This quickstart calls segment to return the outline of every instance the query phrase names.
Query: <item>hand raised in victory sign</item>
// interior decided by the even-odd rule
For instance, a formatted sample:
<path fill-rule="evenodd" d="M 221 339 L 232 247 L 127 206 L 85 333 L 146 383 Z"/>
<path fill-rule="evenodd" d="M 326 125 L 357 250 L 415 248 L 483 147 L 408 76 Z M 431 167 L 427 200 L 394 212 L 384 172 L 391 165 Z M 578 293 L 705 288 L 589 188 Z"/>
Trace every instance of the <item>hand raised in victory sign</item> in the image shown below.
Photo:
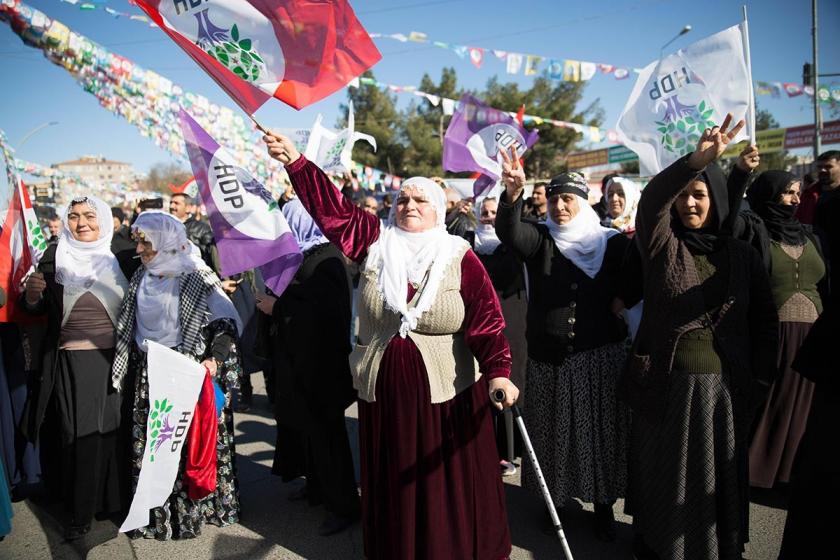
<path fill-rule="evenodd" d="M 289 165 L 298 159 L 301 155 L 296 148 L 294 144 L 288 137 L 270 130 L 266 130 L 262 139 L 267 145 L 268 154 L 274 159 L 280 162 L 284 165 Z"/>
<path fill-rule="evenodd" d="M 716 126 L 705 130 L 698 142 L 697 147 L 694 152 L 690 155 L 687 164 L 693 169 L 698 171 L 702 170 L 708 165 L 718 159 L 726 149 L 728 145 L 746 124 L 742 118 L 731 130 L 728 130 L 732 120 L 732 115 L 728 113 L 720 127 Z"/>
<path fill-rule="evenodd" d="M 503 159 L 502 168 L 502 181 L 506 189 L 508 200 L 512 204 L 520 195 L 524 187 L 526 178 L 515 146 L 511 146 L 510 156 L 504 149 L 499 149 Z"/>

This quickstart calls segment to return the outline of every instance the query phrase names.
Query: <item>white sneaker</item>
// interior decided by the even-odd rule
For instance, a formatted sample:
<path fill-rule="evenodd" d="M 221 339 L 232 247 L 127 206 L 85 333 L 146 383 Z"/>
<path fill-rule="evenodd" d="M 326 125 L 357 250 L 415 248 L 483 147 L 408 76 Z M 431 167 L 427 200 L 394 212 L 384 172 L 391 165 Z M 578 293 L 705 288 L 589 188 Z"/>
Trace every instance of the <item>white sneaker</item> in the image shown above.
<path fill-rule="evenodd" d="M 517 473 L 517 469 L 515 464 L 511 462 L 504 460 L 500 460 L 500 467 L 502 472 L 502 476 L 505 477 L 513 476 Z"/>

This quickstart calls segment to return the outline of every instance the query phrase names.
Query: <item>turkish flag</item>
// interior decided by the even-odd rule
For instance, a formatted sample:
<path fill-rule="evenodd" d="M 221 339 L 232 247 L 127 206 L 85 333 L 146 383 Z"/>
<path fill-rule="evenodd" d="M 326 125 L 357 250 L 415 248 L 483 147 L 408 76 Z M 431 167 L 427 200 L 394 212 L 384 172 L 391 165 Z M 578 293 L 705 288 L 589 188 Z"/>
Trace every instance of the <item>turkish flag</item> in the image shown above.
<path fill-rule="evenodd" d="M 380 60 L 381 55 L 346 0 L 166 0 L 136 0 L 137 5 L 219 84 L 247 113 L 252 114 L 274 96 L 298 110 L 339 90 Z"/>

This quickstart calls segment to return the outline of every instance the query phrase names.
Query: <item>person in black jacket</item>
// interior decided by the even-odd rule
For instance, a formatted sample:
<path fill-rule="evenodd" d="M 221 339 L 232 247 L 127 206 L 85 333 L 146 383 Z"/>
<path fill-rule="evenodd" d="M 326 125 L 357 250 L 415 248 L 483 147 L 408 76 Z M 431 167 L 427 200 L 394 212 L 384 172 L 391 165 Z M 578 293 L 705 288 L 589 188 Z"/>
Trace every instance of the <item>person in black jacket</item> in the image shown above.
<path fill-rule="evenodd" d="M 620 300 L 621 264 L 630 241 L 615 230 L 603 228 L 588 201 L 588 184 L 579 173 L 566 173 L 553 178 L 547 187 L 548 213 L 546 223 L 530 223 L 521 219 L 525 176 L 514 152 L 510 157 L 504 154 L 503 179 L 505 186 L 496 217 L 496 232 L 503 243 L 525 262 L 529 281 L 529 302 L 527 318 L 528 361 L 526 371 L 528 394 L 524 413 L 537 456 L 541 459 L 548 486 L 556 504 L 561 507 L 572 496 L 595 504 L 595 535 L 606 542 L 615 538 L 612 504 L 624 494 L 626 475 L 626 442 L 629 417 L 626 407 L 616 399 L 616 383 L 625 361 L 626 326 L 617 314 L 624 305 Z M 537 491 L 539 487 L 533 469 L 524 467 L 523 485 Z"/>
<path fill-rule="evenodd" d="M 128 471 L 120 439 L 122 418 L 120 394 L 110 385 L 110 373 L 114 355 L 116 322 L 132 269 L 120 267 L 120 259 L 111 252 L 113 224 L 108 206 L 96 197 L 85 197 L 72 200 L 64 218 L 64 230 L 56 245 L 49 247 L 39 262 L 38 271 L 29 276 L 22 299 L 23 308 L 33 314 L 46 314 L 48 322 L 41 375 L 32 388 L 24 413 L 23 434 L 33 443 L 38 440 L 43 420 L 49 409 L 57 412 L 64 499 L 72 517 L 65 533 L 68 540 L 76 539 L 89 531 L 94 514 L 101 512 L 116 513 L 128 504 L 125 498 Z"/>
<path fill-rule="evenodd" d="M 297 198 L 284 206 L 283 211 L 304 255 L 304 260 L 292 282 L 278 299 L 269 295 L 259 296 L 257 305 L 262 312 L 272 316 L 275 330 L 273 355 L 276 395 L 277 442 L 273 469 L 285 482 L 305 475 L 306 485 L 288 497 L 292 500 L 307 498 L 312 505 L 323 502 L 329 513 L 318 531 L 323 537 L 340 532 L 360 518 L 360 506 L 350 448 L 344 420 L 344 411 L 356 398 L 349 367 L 351 300 L 350 280 L 339 250 L 324 237 Z"/>

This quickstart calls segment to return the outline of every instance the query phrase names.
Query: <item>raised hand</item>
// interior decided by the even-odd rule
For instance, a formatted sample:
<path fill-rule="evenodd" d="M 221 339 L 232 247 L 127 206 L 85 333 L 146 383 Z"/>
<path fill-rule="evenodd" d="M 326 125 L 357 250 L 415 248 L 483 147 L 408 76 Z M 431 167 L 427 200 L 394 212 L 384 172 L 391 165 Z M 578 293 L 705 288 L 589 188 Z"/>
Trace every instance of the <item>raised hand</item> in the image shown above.
<path fill-rule="evenodd" d="M 524 187 L 526 178 L 517 153 L 516 147 L 512 145 L 510 155 L 503 149 L 498 150 L 502 157 L 502 181 L 506 189 L 508 200 L 511 204 L 518 198 Z"/>
<path fill-rule="evenodd" d="M 268 154 L 274 159 L 280 162 L 284 165 L 288 165 L 297 160 L 301 155 L 296 148 L 294 144 L 288 137 L 270 130 L 267 130 L 262 138 L 267 146 Z"/>
<path fill-rule="evenodd" d="M 749 173 L 755 170 L 760 165 L 760 154 L 757 146 L 748 145 L 743 149 L 739 155 L 736 165 L 742 170 Z"/>
<path fill-rule="evenodd" d="M 704 169 L 708 165 L 718 159 L 726 149 L 728 145 L 737 135 L 744 126 L 746 122 L 742 119 L 730 130 L 728 130 L 732 120 L 732 114 L 727 114 L 721 126 L 717 126 L 705 130 L 698 142 L 697 147 L 693 153 L 689 156 L 688 165 L 693 169 L 699 171 Z"/>

